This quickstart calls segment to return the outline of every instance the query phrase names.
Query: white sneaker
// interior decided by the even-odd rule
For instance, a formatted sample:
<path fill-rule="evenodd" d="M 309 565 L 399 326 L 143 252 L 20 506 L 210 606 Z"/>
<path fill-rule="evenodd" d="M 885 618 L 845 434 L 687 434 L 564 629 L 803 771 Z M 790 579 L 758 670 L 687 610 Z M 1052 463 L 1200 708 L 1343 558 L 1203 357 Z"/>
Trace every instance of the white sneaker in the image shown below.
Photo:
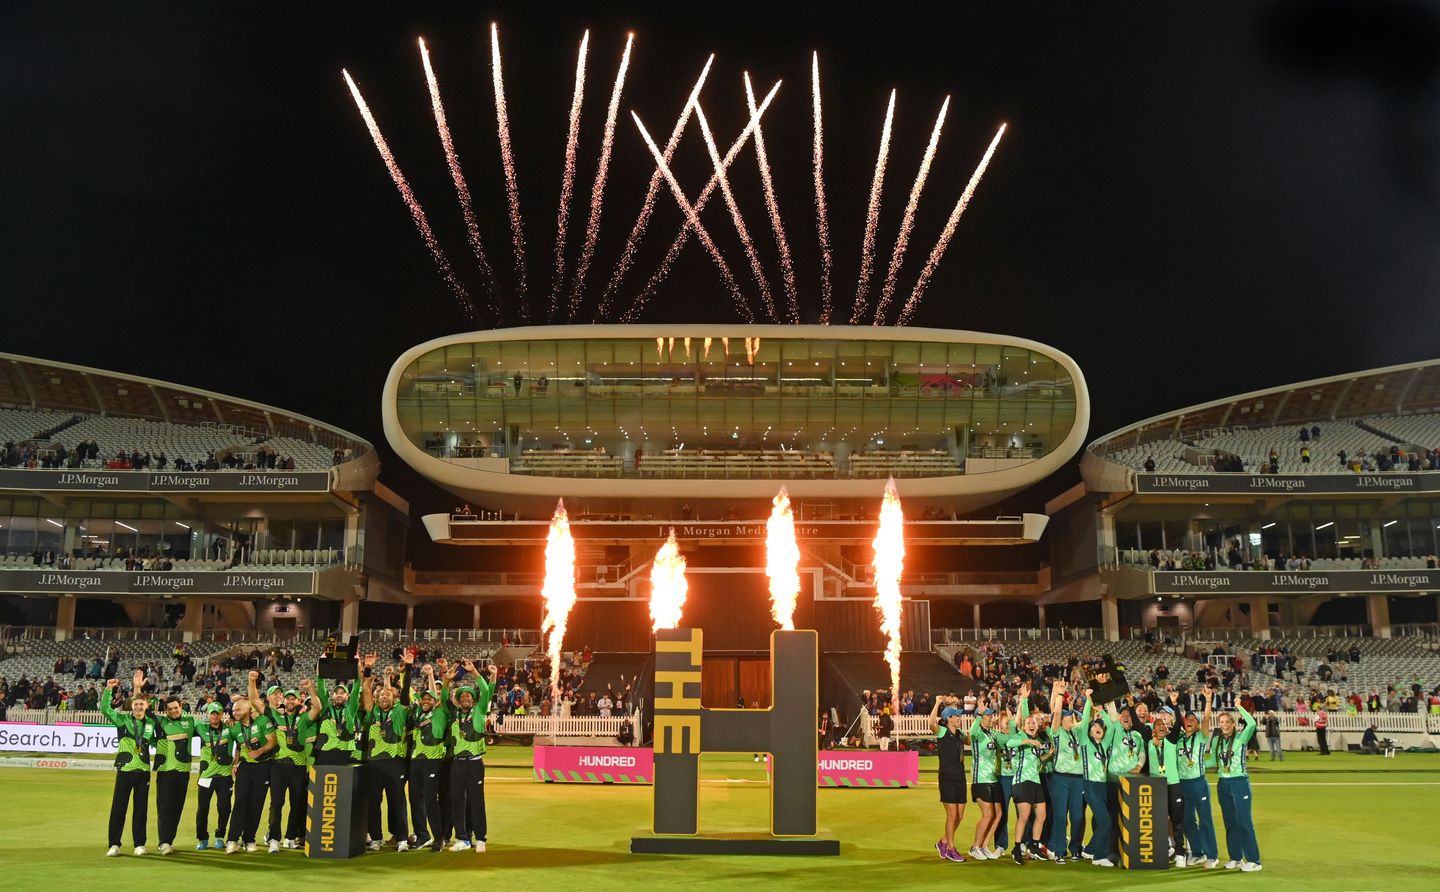
<path fill-rule="evenodd" d="M 1262 864 L 1250 862 L 1244 862 L 1240 869 L 1244 872 L 1256 872 L 1262 870 Z"/>
<path fill-rule="evenodd" d="M 1204 866 L 1207 869 L 1216 869 L 1219 865 L 1218 859 L 1209 859 L 1205 861 Z"/>
<path fill-rule="evenodd" d="M 478 840 L 474 842 L 473 847 L 474 852 L 479 853 L 483 853 L 487 851 L 486 842 L 483 840 Z"/>
<path fill-rule="evenodd" d="M 379 852 L 382 848 L 382 843 L 377 840 L 372 840 L 367 844 L 366 849 L 371 852 Z"/>
<path fill-rule="evenodd" d="M 1183 855 L 1175 855 L 1174 867 L 1179 868 L 1183 868 L 1187 866 L 1186 857 Z"/>
<path fill-rule="evenodd" d="M 968 853 L 969 857 L 975 860 L 988 860 L 988 856 L 977 846 L 972 846 Z"/>
<path fill-rule="evenodd" d="M 227 854 L 233 854 L 240 850 L 237 843 L 232 841 L 225 844 L 224 853 Z"/>
<path fill-rule="evenodd" d="M 409 850 L 410 846 L 407 840 L 400 840 L 397 845 L 397 852 L 405 852 Z"/>
<path fill-rule="evenodd" d="M 244 846 L 245 852 L 250 853 L 254 853 L 258 851 L 258 845 L 254 843 L 249 843 Z"/>
<path fill-rule="evenodd" d="M 106 857 L 115 857 L 120 855 L 121 851 L 119 846 L 110 846 L 106 853 Z"/>
<path fill-rule="evenodd" d="M 1081 856 L 1084 860 L 1095 860 L 1094 854 L 1088 851 L 1082 851 Z"/>
<path fill-rule="evenodd" d="M 998 848 L 986 849 L 985 851 L 989 859 L 994 860 L 1002 859 L 1006 853 L 1002 850 Z"/>
<path fill-rule="evenodd" d="M 162 843 L 159 847 L 159 854 L 163 856 L 171 854 L 173 851 L 173 847 L 167 843 Z"/>
<path fill-rule="evenodd" d="M 278 840 L 271 839 L 268 844 L 268 853 L 272 854 L 280 852 L 280 844 Z"/>
<path fill-rule="evenodd" d="M 471 850 L 472 847 L 469 841 L 458 839 L 449 847 L 449 851 L 454 852 L 463 852 Z"/>
<path fill-rule="evenodd" d="M 143 856 L 147 854 L 147 850 L 145 846 L 136 846 L 133 851 L 133 854 L 137 856 Z"/>
<path fill-rule="evenodd" d="M 1225 869 L 1229 870 L 1232 869 L 1237 869 L 1242 866 L 1242 862 L 1235 860 L 1229 860 L 1225 865 Z"/>
<path fill-rule="evenodd" d="M 1113 862 L 1107 858 L 1099 858 L 1092 861 L 1093 866 L 1110 868 L 1115 866 Z"/>

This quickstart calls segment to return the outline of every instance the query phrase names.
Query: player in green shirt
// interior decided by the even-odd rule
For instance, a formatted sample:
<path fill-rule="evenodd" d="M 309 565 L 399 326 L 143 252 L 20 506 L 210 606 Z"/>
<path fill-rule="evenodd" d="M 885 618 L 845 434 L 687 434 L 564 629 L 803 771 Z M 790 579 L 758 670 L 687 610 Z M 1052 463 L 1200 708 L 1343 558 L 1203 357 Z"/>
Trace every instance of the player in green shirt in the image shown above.
<path fill-rule="evenodd" d="M 171 695 L 164 700 L 164 712 L 154 718 L 159 733 L 154 756 L 159 837 L 159 852 L 163 855 L 171 854 L 188 790 L 192 757 L 192 741 L 199 727 L 193 716 L 185 714 L 179 697 Z"/>
<path fill-rule="evenodd" d="M 1093 830 L 1089 845 L 1082 851 L 1082 857 L 1101 867 L 1113 867 L 1112 852 L 1113 821 L 1109 803 L 1108 770 L 1110 755 L 1119 732 L 1118 726 L 1112 728 L 1102 710 L 1101 716 L 1086 723 L 1087 737 L 1083 745 L 1083 770 L 1085 802 L 1092 814 Z M 1093 690 L 1087 689 L 1085 693 L 1088 709 L 1092 704 Z"/>
<path fill-rule="evenodd" d="M 407 734 L 409 730 L 409 709 L 398 701 L 399 695 L 387 673 L 381 687 L 376 691 L 375 654 L 368 654 L 363 661 L 361 701 L 366 749 L 364 762 L 369 792 L 367 811 L 370 851 L 379 851 L 384 838 L 381 817 L 382 795 L 387 805 L 389 829 L 397 844 L 397 850 L 403 852 L 409 850 L 406 790 L 406 781 L 409 764 L 407 754 Z M 408 698 L 409 676 L 414 657 L 407 654 L 405 666 L 400 676 L 401 689 Z"/>
<path fill-rule="evenodd" d="M 233 768 L 235 780 L 235 803 L 227 837 L 226 854 L 233 854 L 243 846 L 245 852 L 254 852 L 258 850 L 255 840 L 259 825 L 269 773 L 269 763 L 277 744 L 274 728 L 267 719 L 254 713 L 249 700 L 235 700 L 233 706 L 235 721 L 228 729 L 231 740 L 237 745 L 240 757 Z"/>
<path fill-rule="evenodd" d="M 199 798 L 196 815 L 196 850 L 210 849 L 208 821 L 211 799 L 215 800 L 217 816 L 216 836 L 217 842 L 225 837 L 231 809 L 232 775 L 235 745 L 226 727 L 224 709 L 220 704 L 212 702 L 205 707 L 205 721 L 198 724 L 196 733 L 200 740 L 200 769 L 198 783 Z"/>
<path fill-rule="evenodd" d="M 1080 859 L 1084 832 L 1083 743 L 1093 708 L 1087 698 L 1082 714 L 1063 707 L 1064 696 L 1068 689 L 1065 681 L 1057 680 L 1052 687 L 1052 720 L 1050 735 L 1056 746 L 1054 769 L 1050 779 L 1050 805 L 1051 825 L 1049 847 L 1057 863 L 1065 863 L 1067 850 L 1071 859 Z M 1070 829 L 1067 847 L 1066 828 L 1067 818 Z"/>
<path fill-rule="evenodd" d="M 1015 758 L 1015 749 L 1010 742 L 1010 737 L 1015 732 L 1016 726 L 1012 713 L 1007 708 L 1000 711 L 993 726 L 995 739 L 1000 753 L 1000 763 L 998 775 L 1001 789 L 1001 798 L 998 821 L 994 833 L 995 849 L 986 852 L 992 856 L 998 852 L 1002 858 L 1005 851 L 1009 846 L 1008 827 L 1009 813 L 1013 790 Z"/>
<path fill-rule="evenodd" d="M 1218 866 L 1218 849 L 1210 801 L 1210 790 L 1205 775 L 1206 768 L 1214 766 L 1214 755 L 1210 747 L 1211 711 L 1211 698 L 1207 695 L 1203 724 L 1193 712 L 1186 715 L 1183 724 L 1184 730 L 1176 746 L 1176 758 L 1183 803 L 1183 820 L 1188 851 L 1187 861 L 1193 866 L 1203 860 L 1207 868 L 1212 869 Z"/>
<path fill-rule="evenodd" d="M 128 713 L 117 710 L 111 700 L 118 694 L 119 678 L 111 678 L 98 703 L 105 718 L 117 728 L 117 752 L 114 764 L 116 771 L 108 828 L 109 844 L 107 856 L 118 856 L 126 814 L 133 799 L 132 832 L 135 856 L 146 855 L 146 844 L 151 750 L 159 735 L 159 730 L 149 713 L 149 699 L 143 694 L 144 672 L 138 669 L 134 675 Z"/>
<path fill-rule="evenodd" d="M 275 728 L 276 746 L 270 765 L 268 791 L 270 799 L 269 826 L 267 835 L 268 851 L 273 854 L 282 849 L 302 849 L 305 828 L 308 770 L 312 747 L 317 733 L 297 689 L 281 692 L 280 685 L 271 685 L 266 692 L 266 700 L 261 700 L 258 688 L 260 673 L 252 669 L 249 675 L 249 700 L 254 711 L 263 716 Z M 284 825 L 282 837 L 282 809 L 288 793 L 290 818 Z M 307 691 L 312 690 L 307 679 L 305 683 Z"/>
<path fill-rule="evenodd" d="M 1246 766 L 1247 746 L 1256 729 L 1255 718 L 1237 702 L 1237 709 L 1241 717 L 1239 724 L 1228 712 L 1221 713 L 1218 720 L 1218 733 L 1214 741 L 1214 751 L 1218 766 L 1217 797 L 1220 801 L 1230 859 L 1225 868 L 1257 871 L 1261 869 L 1260 853 L 1252 815 L 1252 793 Z"/>
<path fill-rule="evenodd" d="M 361 761 L 362 753 L 358 739 L 360 728 L 360 680 L 358 675 L 349 686 L 338 684 L 328 694 L 324 679 L 317 678 L 315 684 L 316 694 L 313 698 L 309 715 L 311 721 L 318 726 L 312 750 L 314 763 L 324 765 L 351 764 Z"/>
<path fill-rule="evenodd" d="M 1110 840 L 1119 841 L 1120 799 L 1120 777 L 1127 775 L 1138 775 L 1142 772 L 1145 749 L 1145 742 L 1141 732 L 1134 727 L 1137 723 L 1133 712 L 1128 706 L 1123 710 L 1117 710 L 1114 701 L 1106 704 L 1105 720 L 1112 733 L 1107 770 L 1108 808 L 1112 821 Z"/>
<path fill-rule="evenodd" d="M 454 712 L 447 732 L 452 755 L 449 791 L 452 827 L 457 838 L 450 851 L 471 851 L 486 852 L 488 827 L 485 797 L 485 783 L 486 723 L 498 673 L 494 663 L 487 666 L 485 676 L 481 675 L 473 661 L 466 659 L 460 663 L 466 673 L 466 683 L 451 694 L 450 702 Z M 452 682 L 456 673 L 452 670 L 446 682 Z"/>
<path fill-rule="evenodd" d="M 971 724 L 969 733 L 972 756 L 972 797 L 979 805 L 981 816 L 975 832 L 974 842 L 969 853 L 972 858 L 979 860 L 1002 857 L 1002 853 L 994 849 L 993 837 L 997 826 L 1003 819 L 1002 794 L 999 778 L 1002 748 L 995 728 L 997 717 L 994 710 L 987 707 L 983 693 L 977 700 L 975 717 Z"/>
<path fill-rule="evenodd" d="M 426 664 L 423 670 L 422 685 L 411 711 L 409 726 L 410 730 L 411 758 L 409 777 L 409 799 L 417 836 L 414 847 L 417 851 L 428 844 L 434 852 L 442 849 L 450 830 L 442 823 L 439 790 L 441 767 L 446 754 L 447 712 L 443 702 L 446 697 L 437 691 L 433 665 Z"/>
<path fill-rule="evenodd" d="M 1147 759 L 1148 775 L 1155 777 L 1164 777 L 1166 781 L 1167 802 L 1171 829 L 1171 850 L 1174 854 L 1176 868 L 1186 867 L 1183 796 L 1179 782 L 1178 759 L 1175 742 L 1170 739 L 1170 722 L 1174 714 L 1166 706 L 1153 715 L 1152 737 L 1147 746 Z"/>
<path fill-rule="evenodd" d="M 1017 824 L 1012 855 L 1017 864 L 1023 865 L 1028 853 L 1030 857 L 1049 858 L 1042 839 L 1046 808 L 1044 789 L 1040 779 L 1043 758 L 1049 747 L 1040 717 L 1029 713 L 1030 686 L 1026 684 L 1019 689 L 1022 718 L 1020 729 L 1009 737 L 1009 742 L 1015 749 L 1015 771 L 1012 794 L 1017 806 Z"/>

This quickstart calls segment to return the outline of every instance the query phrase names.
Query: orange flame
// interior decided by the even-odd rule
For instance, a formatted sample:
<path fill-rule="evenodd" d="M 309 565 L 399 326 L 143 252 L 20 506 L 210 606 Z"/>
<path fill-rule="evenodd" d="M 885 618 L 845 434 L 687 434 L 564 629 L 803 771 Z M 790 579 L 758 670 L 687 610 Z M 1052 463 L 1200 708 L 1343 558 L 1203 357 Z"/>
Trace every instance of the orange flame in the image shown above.
<path fill-rule="evenodd" d="M 688 584 L 685 576 L 686 560 L 680 553 L 674 529 L 671 528 L 667 539 L 655 556 L 650 573 L 651 587 L 650 611 L 653 631 L 678 627 L 688 590 Z"/>
<path fill-rule="evenodd" d="M 767 522 L 767 558 L 766 573 L 769 578 L 773 617 L 783 630 L 794 630 L 793 619 L 800 583 L 797 569 L 800 557 L 794 526 L 794 519 L 787 491 L 783 486 L 773 500 L 772 512 Z"/>
<path fill-rule="evenodd" d="M 881 631 L 887 638 L 885 659 L 890 668 L 892 697 L 898 697 L 900 675 L 902 598 L 900 587 L 905 552 L 903 527 L 904 521 L 903 511 L 893 477 L 887 481 L 880 513 L 879 529 L 873 543 L 876 593 L 875 604 L 881 615 Z"/>
<path fill-rule="evenodd" d="M 708 356 L 712 345 L 713 338 L 708 336 L 704 338 L 703 349 L 703 359 L 708 360 Z"/>
<path fill-rule="evenodd" d="M 548 651 L 551 662 L 552 686 L 552 702 L 558 710 L 560 657 L 569 614 L 577 599 L 575 588 L 575 548 L 563 499 L 558 502 L 548 532 L 545 553 L 545 574 L 541 594 L 546 608 L 542 626 L 542 634 L 549 634 Z"/>

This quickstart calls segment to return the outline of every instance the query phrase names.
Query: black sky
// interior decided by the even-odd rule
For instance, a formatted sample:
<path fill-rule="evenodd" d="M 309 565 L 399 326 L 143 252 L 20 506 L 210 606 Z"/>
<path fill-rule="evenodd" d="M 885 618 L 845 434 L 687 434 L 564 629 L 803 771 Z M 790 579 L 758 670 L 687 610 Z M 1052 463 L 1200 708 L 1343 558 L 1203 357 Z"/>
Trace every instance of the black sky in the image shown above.
<path fill-rule="evenodd" d="M 1259 387 L 1437 356 L 1437 199 L 1440 195 L 1440 22 L 1420 3 L 1230 3 L 1162 11 L 1154 4 L 591 4 L 580 14 L 549 4 L 424 4 L 230 7 L 9 3 L 0 10 L 2 350 L 145 375 L 283 406 L 348 428 L 383 446 L 377 395 L 393 357 L 420 340 L 470 328 L 433 268 L 342 84 L 342 66 L 356 77 L 464 278 L 478 287 L 431 120 L 414 38 L 427 37 L 493 263 L 509 269 L 508 234 L 488 70 L 487 23 L 500 23 L 534 298 L 548 294 L 557 192 L 577 41 L 591 28 L 591 56 L 569 256 L 578 255 L 606 100 L 627 29 L 637 34 L 590 295 L 606 281 L 653 167 L 627 113 L 666 133 L 708 52 L 718 56 L 702 100 L 725 145 L 745 121 L 740 72 L 785 81 L 764 128 L 803 293 L 814 313 L 819 277 L 810 186 L 809 54 L 820 51 L 837 297 L 853 297 L 864 208 L 887 94 L 900 91 L 879 240 L 882 270 L 936 109 L 948 93 L 952 106 L 901 280 L 908 286 L 996 125 L 1011 127 L 915 323 L 1027 336 L 1070 353 L 1087 373 L 1095 406 L 1092 437 L 1152 414 Z M 692 245 L 646 318 L 654 321 L 722 321 L 734 318 L 709 258 Z M 777 291 L 779 277 L 752 154 L 737 160 L 735 183 Z M 643 257 L 626 282 L 638 287 L 681 219 L 663 194 Z M 676 169 L 693 195 L 709 165 L 692 128 Z M 720 201 L 705 216 L 738 274 L 745 266 Z M 384 478 L 414 498 L 425 491 L 391 458 Z"/>

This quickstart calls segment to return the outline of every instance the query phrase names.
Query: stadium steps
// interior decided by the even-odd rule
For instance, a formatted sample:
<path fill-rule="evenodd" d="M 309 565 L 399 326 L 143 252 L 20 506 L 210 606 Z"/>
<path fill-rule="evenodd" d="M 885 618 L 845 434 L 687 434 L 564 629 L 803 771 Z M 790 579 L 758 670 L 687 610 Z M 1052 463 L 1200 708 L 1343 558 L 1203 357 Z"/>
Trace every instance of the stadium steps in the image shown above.
<path fill-rule="evenodd" d="M 850 711 L 849 707 L 863 698 L 863 692 L 888 686 L 889 670 L 881 654 L 830 654 L 822 658 L 824 673 L 822 700 Z M 905 652 L 901 659 L 901 688 L 919 693 L 953 693 L 963 696 L 975 682 L 962 676 L 943 659 L 931 652 Z"/>
<path fill-rule="evenodd" d="M 585 673 L 585 678 L 580 690 L 588 696 L 589 692 L 603 693 L 608 686 L 621 689 L 620 677 L 623 675 L 627 683 L 634 686 L 649 657 L 648 653 L 615 653 L 594 653 L 590 664 Z"/>
<path fill-rule="evenodd" d="M 1405 445 L 1404 441 L 1395 437 L 1371 424 L 1368 419 L 1361 419 L 1354 422 L 1356 427 L 1380 437 L 1390 442 Z"/>
<path fill-rule="evenodd" d="M 36 434 L 34 439 L 39 440 L 49 440 L 59 433 L 79 423 L 83 417 L 79 415 L 73 415 L 65 421 L 46 430 L 42 430 Z"/>

